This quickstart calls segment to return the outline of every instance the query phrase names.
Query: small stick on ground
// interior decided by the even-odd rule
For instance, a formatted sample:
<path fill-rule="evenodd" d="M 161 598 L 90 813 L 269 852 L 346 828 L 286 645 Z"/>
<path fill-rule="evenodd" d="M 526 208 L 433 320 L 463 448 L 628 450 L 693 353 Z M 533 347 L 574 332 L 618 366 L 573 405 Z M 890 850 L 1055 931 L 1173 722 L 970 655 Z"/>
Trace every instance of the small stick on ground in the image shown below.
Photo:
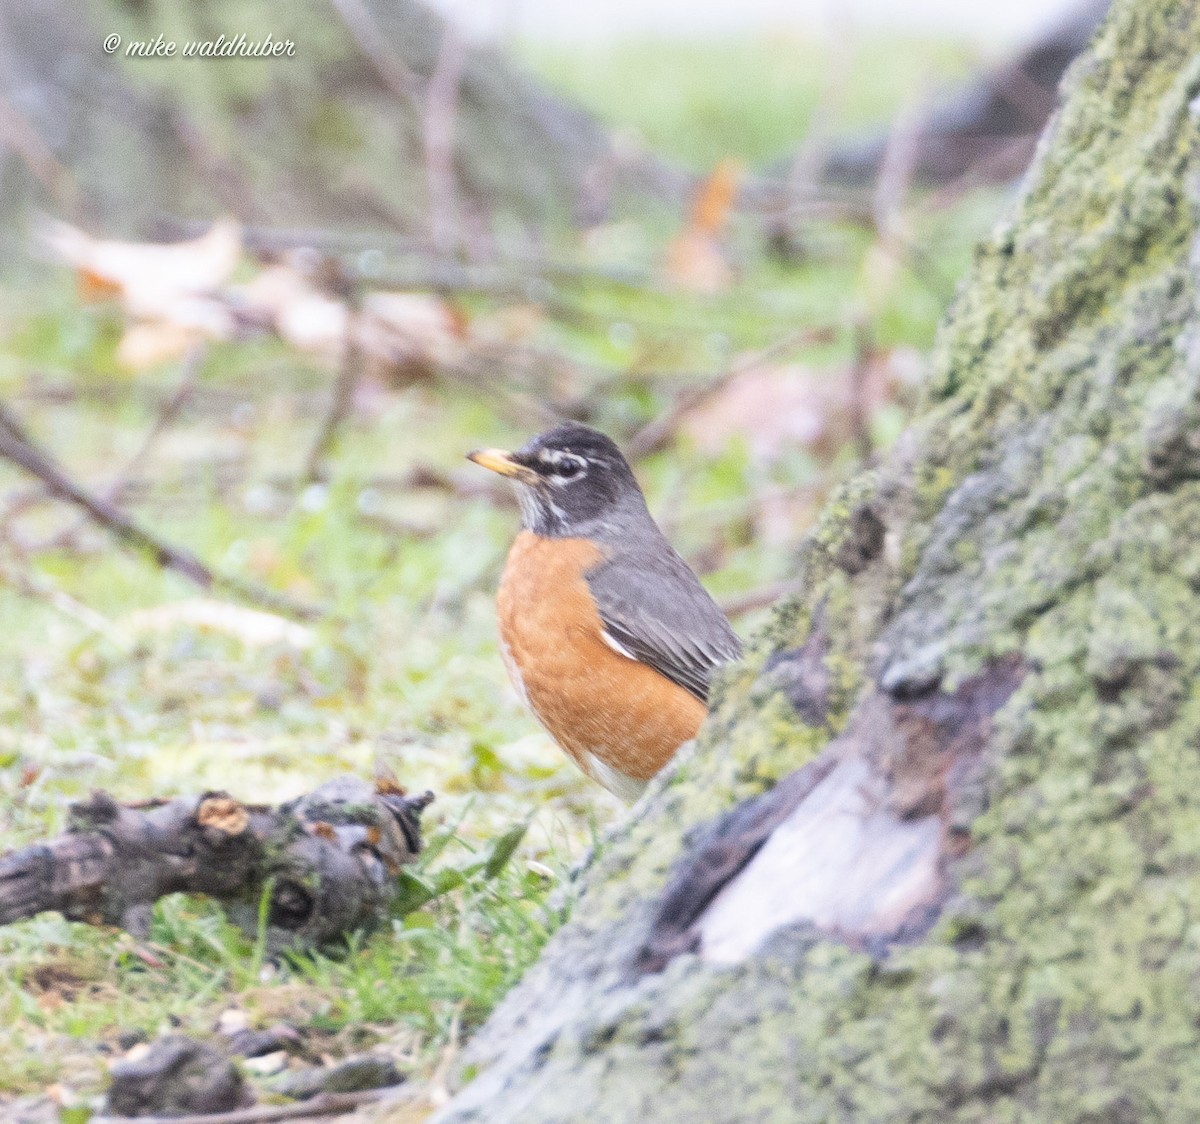
<path fill-rule="evenodd" d="M 25 596 L 43 601 L 64 616 L 75 621 L 90 632 L 102 636 L 122 649 L 129 648 L 129 638 L 106 617 L 72 597 L 43 577 L 30 570 L 19 572 L 0 562 L 0 586 L 8 586 Z"/>
<path fill-rule="evenodd" d="M 189 349 L 183 360 L 179 381 L 173 393 L 164 401 L 152 426 L 145 436 L 141 444 L 119 474 L 102 493 L 104 499 L 114 503 L 124 490 L 126 484 L 143 466 L 158 440 L 175 422 L 192 395 L 206 355 L 206 348 L 203 342 L 198 342 Z"/>
<path fill-rule="evenodd" d="M 79 507 L 98 523 L 107 528 L 121 541 L 149 556 L 160 566 L 176 571 L 204 589 L 224 589 L 237 596 L 281 614 L 310 619 L 322 614 L 315 606 L 299 603 L 284 595 L 239 578 L 212 570 L 190 551 L 167 542 L 146 529 L 109 501 L 92 494 L 73 481 L 51 456 L 34 443 L 15 416 L 0 401 L 0 456 L 42 481 L 52 495 Z"/>
<path fill-rule="evenodd" d="M 386 1088 L 343 1093 L 323 1093 L 313 1098 L 288 1105 L 261 1105 L 222 1113 L 164 1117 L 93 1116 L 91 1124 L 192 1124 L 273 1124 L 278 1121 L 298 1120 L 349 1113 L 362 1106 L 385 1100 L 400 1102 L 415 1102 L 423 1096 L 423 1090 L 408 1090 L 406 1086 L 392 1086 Z"/>

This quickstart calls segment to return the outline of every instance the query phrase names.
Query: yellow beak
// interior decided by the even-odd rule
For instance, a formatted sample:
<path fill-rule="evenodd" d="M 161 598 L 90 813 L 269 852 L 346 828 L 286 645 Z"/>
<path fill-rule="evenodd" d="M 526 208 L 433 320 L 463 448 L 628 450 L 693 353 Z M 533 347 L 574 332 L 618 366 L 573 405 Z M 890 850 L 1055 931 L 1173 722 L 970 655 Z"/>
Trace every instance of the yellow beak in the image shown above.
<path fill-rule="evenodd" d="M 510 478 L 528 478 L 537 476 L 531 470 L 515 461 L 510 453 L 504 450 L 496 449 L 483 449 L 467 453 L 467 459 L 489 470 Z"/>

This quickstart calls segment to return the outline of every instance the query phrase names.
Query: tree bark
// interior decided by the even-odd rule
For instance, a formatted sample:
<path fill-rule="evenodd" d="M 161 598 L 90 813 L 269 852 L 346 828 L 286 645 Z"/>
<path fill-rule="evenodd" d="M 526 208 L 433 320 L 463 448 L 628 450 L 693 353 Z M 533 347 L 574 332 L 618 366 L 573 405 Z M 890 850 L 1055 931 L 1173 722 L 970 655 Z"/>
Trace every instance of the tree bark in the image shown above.
<path fill-rule="evenodd" d="M 1200 6 L 1192 0 L 1117 0 L 1091 49 L 1070 70 L 1064 98 L 1010 216 L 983 246 L 941 333 L 923 411 L 887 466 L 851 481 L 810 534 L 799 566 L 804 592 L 780 607 L 742 666 L 724 676 L 707 727 L 591 863 L 571 920 L 468 1048 L 462 1092 L 436 1118 L 448 1122 L 805 1122 L 1194 1121 L 1200 1113 L 1200 929 L 1193 914 L 1200 897 L 1200 436 Z"/>

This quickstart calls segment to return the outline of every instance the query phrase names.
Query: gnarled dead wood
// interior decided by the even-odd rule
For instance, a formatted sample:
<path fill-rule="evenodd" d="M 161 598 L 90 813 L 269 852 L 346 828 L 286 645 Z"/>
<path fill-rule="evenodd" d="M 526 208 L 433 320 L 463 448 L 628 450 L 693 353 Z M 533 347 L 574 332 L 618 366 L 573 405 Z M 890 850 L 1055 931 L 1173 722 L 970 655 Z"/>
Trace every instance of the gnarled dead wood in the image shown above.
<path fill-rule="evenodd" d="M 247 805 L 220 791 L 141 805 L 123 805 L 103 791 L 72 807 L 68 832 L 50 841 L 0 856 L 0 924 L 8 924 L 53 909 L 73 920 L 118 925 L 138 935 L 147 934 L 154 901 L 175 892 L 204 894 L 226 904 L 233 919 L 252 930 L 257 924 L 264 892 L 267 896 L 267 948 L 326 946 L 352 931 L 372 927 L 385 917 L 397 884 L 395 874 L 420 851 L 419 815 L 434 795 L 408 796 L 388 785 L 377 787 L 347 775 L 327 782 L 311 793 L 275 807 Z"/>

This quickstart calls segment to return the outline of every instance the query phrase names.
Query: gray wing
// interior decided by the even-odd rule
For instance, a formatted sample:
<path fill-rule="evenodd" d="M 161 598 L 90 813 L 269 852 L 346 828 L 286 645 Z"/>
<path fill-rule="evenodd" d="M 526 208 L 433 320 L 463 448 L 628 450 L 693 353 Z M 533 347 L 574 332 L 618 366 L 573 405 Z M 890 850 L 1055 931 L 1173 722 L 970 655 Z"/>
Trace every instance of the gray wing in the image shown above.
<path fill-rule="evenodd" d="M 602 564 L 586 576 L 608 637 L 633 658 L 648 665 L 689 692 L 702 702 L 707 702 L 711 674 L 718 667 L 741 657 L 742 645 L 724 615 L 680 557 L 672 550 L 669 555 L 656 555 L 648 565 L 638 565 L 628 559 Z"/>

